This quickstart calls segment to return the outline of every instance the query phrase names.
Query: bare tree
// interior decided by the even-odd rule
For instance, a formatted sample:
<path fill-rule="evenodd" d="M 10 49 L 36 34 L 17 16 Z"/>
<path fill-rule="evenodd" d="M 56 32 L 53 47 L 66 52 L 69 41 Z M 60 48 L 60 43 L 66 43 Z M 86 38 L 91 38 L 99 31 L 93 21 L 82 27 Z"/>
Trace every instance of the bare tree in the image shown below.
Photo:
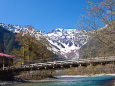
<path fill-rule="evenodd" d="M 87 15 L 86 13 L 86 15 L 82 15 L 80 18 L 79 22 L 78 23 L 78 28 L 88 30 L 88 34 L 90 37 L 91 38 L 95 37 L 96 38 L 103 44 L 103 50 L 108 47 L 114 49 L 115 49 L 115 0 L 87 0 L 87 1 L 89 5 L 87 9 L 86 10 Z"/>
<path fill-rule="evenodd" d="M 80 29 L 84 29 L 90 31 L 94 30 L 93 31 L 95 32 L 95 36 L 98 36 L 98 39 L 99 37 L 101 42 L 102 39 L 100 37 L 101 37 L 104 35 L 99 33 L 99 28 L 103 27 L 104 28 L 109 28 L 104 32 L 110 36 L 114 34 L 115 34 L 114 30 L 115 14 L 114 15 L 115 9 L 115 1 L 113 0 L 94 0 L 96 1 L 91 0 L 87 0 L 88 4 L 89 2 L 89 7 L 86 9 L 87 15 L 85 16 L 82 15 L 80 18 L 80 24 L 79 22 L 78 26 Z M 108 35 L 104 36 L 105 37 Z"/>

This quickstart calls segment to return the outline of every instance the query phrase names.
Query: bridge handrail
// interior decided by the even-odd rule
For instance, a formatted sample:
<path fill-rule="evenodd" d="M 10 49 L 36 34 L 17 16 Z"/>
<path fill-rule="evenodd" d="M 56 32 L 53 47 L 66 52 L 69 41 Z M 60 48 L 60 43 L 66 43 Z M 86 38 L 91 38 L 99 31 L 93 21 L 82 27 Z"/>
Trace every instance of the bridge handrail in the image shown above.
<path fill-rule="evenodd" d="M 21 67 L 15 66 L 5 67 L 5 70 L 14 69 L 22 68 L 35 67 L 44 66 L 57 65 L 55 64 L 59 65 L 68 64 L 78 63 L 76 64 L 80 63 L 85 62 L 83 63 L 88 62 L 92 62 L 97 61 L 95 62 L 100 61 L 115 61 L 115 56 L 108 56 L 104 57 L 97 57 L 93 58 L 81 59 L 80 58 L 76 60 L 67 60 L 63 61 L 59 60 L 61 61 L 55 61 L 57 62 L 52 61 L 48 62 L 49 61 L 40 63 L 39 62 L 37 63 L 30 64 L 28 65 L 24 65 L 23 67 L 19 66 Z M 1 68 L 0 70 L 2 70 Z"/>

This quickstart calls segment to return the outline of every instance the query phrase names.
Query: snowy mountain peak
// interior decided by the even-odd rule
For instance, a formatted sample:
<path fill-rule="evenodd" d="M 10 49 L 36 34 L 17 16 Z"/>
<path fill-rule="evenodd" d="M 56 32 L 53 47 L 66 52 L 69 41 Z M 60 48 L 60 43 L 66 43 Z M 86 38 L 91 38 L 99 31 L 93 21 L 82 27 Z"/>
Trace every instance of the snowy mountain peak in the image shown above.
<path fill-rule="evenodd" d="M 64 30 L 60 28 L 56 28 L 58 29 L 55 29 L 55 31 L 62 32 Z"/>
<path fill-rule="evenodd" d="M 64 57 L 68 58 L 72 58 L 75 59 L 79 58 L 79 51 L 80 47 L 84 45 L 87 41 L 87 36 L 81 31 L 74 29 L 63 29 L 57 28 L 59 29 L 56 29 L 46 35 L 49 37 L 48 40 L 51 44 L 58 48 L 60 50 L 56 50 L 56 51 L 61 53 Z M 73 55 L 70 55 L 71 54 Z"/>
<path fill-rule="evenodd" d="M 25 33 L 23 35 L 28 33 L 33 36 L 37 38 L 38 39 L 42 36 L 40 32 L 34 29 L 28 29 L 28 27 L 24 27 L 17 25 L 13 25 L 9 24 L 7 25 L 3 23 L 0 23 L 0 26 L 8 30 L 13 32 L 14 33 L 20 33 L 21 31 L 25 31 Z"/>
<path fill-rule="evenodd" d="M 9 24 L 7 25 L 3 23 L 0 23 L 0 26 L 5 28 L 6 29 L 15 33 L 19 33 L 20 31 L 24 31 L 28 29 L 29 28 L 18 26 L 20 25 L 13 25 Z"/>

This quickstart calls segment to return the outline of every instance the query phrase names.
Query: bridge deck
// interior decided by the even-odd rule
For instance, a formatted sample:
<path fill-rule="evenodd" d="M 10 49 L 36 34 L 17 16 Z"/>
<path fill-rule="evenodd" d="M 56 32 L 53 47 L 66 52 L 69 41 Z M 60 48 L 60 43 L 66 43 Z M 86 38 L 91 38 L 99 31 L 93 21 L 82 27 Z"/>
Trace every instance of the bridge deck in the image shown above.
<path fill-rule="evenodd" d="M 63 68 L 75 66 L 85 65 L 86 66 L 92 64 L 93 65 L 100 64 L 104 64 L 113 63 L 114 62 L 115 64 L 115 56 L 110 56 L 108 57 L 99 57 L 93 58 L 83 59 L 73 60 L 59 61 L 50 62 L 42 63 L 36 63 L 28 65 L 24 65 L 21 67 L 14 67 L 16 66 L 11 67 L 7 67 L 3 70 L 1 69 L 0 71 L 25 71 L 34 70 L 47 69 L 47 70 L 50 69 L 54 69 Z"/>

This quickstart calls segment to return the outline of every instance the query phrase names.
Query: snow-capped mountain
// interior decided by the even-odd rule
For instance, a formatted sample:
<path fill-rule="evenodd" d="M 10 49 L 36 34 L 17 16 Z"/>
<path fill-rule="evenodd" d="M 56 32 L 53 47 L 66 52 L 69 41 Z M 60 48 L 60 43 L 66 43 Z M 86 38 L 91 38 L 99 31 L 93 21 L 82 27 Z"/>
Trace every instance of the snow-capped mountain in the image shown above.
<path fill-rule="evenodd" d="M 58 28 L 56 29 L 51 32 L 47 34 L 48 38 L 48 41 L 53 45 L 59 49 L 57 51 L 55 48 L 55 52 L 59 52 L 60 53 L 65 57 L 68 59 L 75 59 L 79 58 L 79 50 L 81 47 L 82 46 L 87 42 L 87 35 L 85 35 L 86 31 L 82 31 L 74 29 L 62 29 Z"/>
<path fill-rule="evenodd" d="M 79 57 L 79 50 L 81 47 L 82 46 L 87 42 L 87 38 L 88 38 L 86 34 L 85 36 L 86 31 L 82 31 L 74 29 L 62 29 L 58 28 L 47 34 L 42 33 L 34 29 L 28 29 L 27 27 L 23 27 L 18 25 L 12 25 L 10 24 L 6 25 L 2 23 L 0 23 L 0 26 L 5 28 L 6 29 L 15 33 L 19 33 L 21 31 L 25 31 L 25 35 L 27 33 L 31 34 L 31 35 L 36 37 L 38 39 L 43 36 L 45 36 L 49 42 L 50 46 L 51 45 L 53 46 L 50 48 L 48 48 L 54 52 L 54 53 L 59 54 L 64 57 L 68 59 L 78 59 Z"/>
<path fill-rule="evenodd" d="M 9 24 L 7 25 L 3 23 L 0 23 L 0 26 L 6 28 L 6 29 L 15 33 L 20 33 L 18 32 L 27 30 L 27 28 L 26 27 L 22 27 L 18 25 L 13 25 Z"/>
<path fill-rule="evenodd" d="M 3 23 L 0 23 L 0 26 L 8 30 L 13 32 L 14 33 L 20 33 L 21 31 L 25 31 L 25 34 L 28 33 L 33 36 L 35 36 L 38 40 L 40 38 L 42 33 L 41 33 L 38 31 L 34 29 L 28 29 L 28 27 L 24 27 L 17 25 L 13 25 L 9 24 L 7 25 Z"/>

